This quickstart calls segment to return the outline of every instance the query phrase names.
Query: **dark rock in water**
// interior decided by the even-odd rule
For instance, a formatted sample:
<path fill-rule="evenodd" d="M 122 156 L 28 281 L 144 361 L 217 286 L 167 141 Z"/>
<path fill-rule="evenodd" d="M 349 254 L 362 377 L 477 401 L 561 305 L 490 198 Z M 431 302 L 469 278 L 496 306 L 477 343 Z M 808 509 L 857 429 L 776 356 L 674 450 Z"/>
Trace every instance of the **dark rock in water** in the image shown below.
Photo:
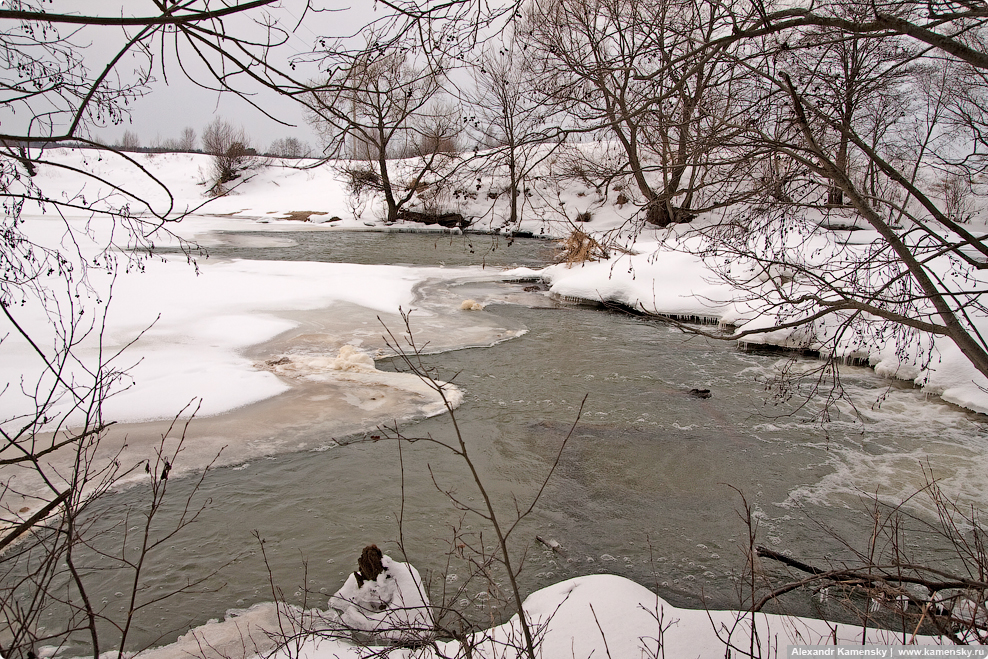
<path fill-rule="evenodd" d="M 290 357 L 283 357 L 279 359 L 267 361 L 267 365 L 274 366 L 287 364 L 291 362 Z"/>
<path fill-rule="evenodd" d="M 445 213 L 429 213 L 405 210 L 398 211 L 398 219 L 405 221 L 419 222 L 428 225 L 437 224 L 444 227 L 451 228 L 465 228 L 471 223 L 461 214 L 453 212 Z"/>
<path fill-rule="evenodd" d="M 372 581 L 376 580 L 379 574 L 387 569 L 382 564 L 383 552 L 374 544 L 365 547 L 358 561 L 359 571 L 354 573 L 358 583 L 358 587 L 363 585 L 363 581 Z"/>
<path fill-rule="evenodd" d="M 543 290 L 542 286 L 538 285 L 529 285 L 531 286 L 526 286 L 522 289 L 526 292 L 538 292 Z"/>
<path fill-rule="evenodd" d="M 693 397 L 703 399 L 709 399 L 712 395 L 709 389 L 700 389 L 694 388 L 689 390 L 688 394 Z"/>

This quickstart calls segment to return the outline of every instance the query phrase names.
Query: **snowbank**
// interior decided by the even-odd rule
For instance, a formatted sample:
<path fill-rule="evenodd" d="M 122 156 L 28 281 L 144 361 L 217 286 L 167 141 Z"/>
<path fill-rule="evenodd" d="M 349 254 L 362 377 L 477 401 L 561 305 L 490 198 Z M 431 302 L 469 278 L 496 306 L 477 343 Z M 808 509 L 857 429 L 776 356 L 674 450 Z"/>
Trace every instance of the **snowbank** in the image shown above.
<path fill-rule="evenodd" d="M 193 398 L 202 398 L 201 416 L 213 415 L 285 392 L 289 385 L 271 372 L 257 369 L 253 361 L 242 354 L 243 349 L 267 341 L 298 325 L 290 316 L 294 312 L 327 308 L 346 302 L 384 314 L 397 314 L 399 307 L 409 308 L 415 299 L 414 287 L 437 273 L 427 269 L 344 264 L 243 261 L 203 263 L 198 272 L 183 262 L 149 262 L 143 272 L 120 275 L 114 280 L 102 273 L 91 273 L 93 315 L 105 320 L 105 327 L 82 342 L 76 353 L 92 367 L 102 357 L 125 349 L 119 367 L 127 367 L 129 375 L 103 409 L 106 415 L 120 421 L 139 421 L 172 417 Z M 37 372 L 40 362 L 22 338 L 13 333 L 0 347 L 0 381 L 15 382 L 34 365 Z M 53 329 L 43 309 L 35 303 L 17 311 L 21 322 L 42 345 L 51 345 Z M 29 411 L 30 400 L 6 393 L 6 409 Z M 327 371 L 340 370 L 328 361 L 324 366 Z"/>
<path fill-rule="evenodd" d="M 382 561 L 384 569 L 375 580 L 367 580 L 359 585 L 355 573 L 351 573 L 342 587 L 329 600 L 329 608 L 339 612 L 339 620 L 347 630 L 368 632 L 380 642 L 411 643 L 427 640 L 435 626 L 430 602 L 420 576 L 415 567 L 407 563 L 395 561 L 388 556 L 383 556 Z"/>
<path fill-rule="evenodd" d="M 719 319 L 731 308 L 732 288 L 714 280 L 699 258 L 691 254 L 664 249 L 659 242 L 642 240 L 635 244 L 636 254 L 619 254 L 606 261 L 585 262 L 571 265 L 561 264 L 548 267 L 541 274 L 550 285 L 552 293 L 565 297 L 616 303 L 648 313 Z"/>
<path fill-rule="evenodd" d="M 604 261 L 553 265 L 540 273 L 550 285 L 551 292 L 562 297 L 619 304 L 648 313 L 672 316 L 682 320 L 716 321 L 743 329 L 772 327 L 776 321 L 773 314 L 759 312 L 740 299 L 738 292 L 718 279 L 700 258 L 653 241 L 641 240 L 635 244 L 637 253 L 616 255 Z M 864 358 L 880 375 L 910 381 L 947 401 L 980 413 L 988 413 L 988 379 L 976 370 L 952 341 L 942 336 L 904 339 L 889 325 L 887 329 L 878 328 L 869 335 L 847 337 L 837 342 L 836 357 Z M 807 338 L 804 328 L 772 331 L 750 337 L 749 342 L 780 346 L 829 350 L 829 340 L 837 330 L 836 322 L 825 320 L 815 323 L 814 335 Z M 973 319 L 982 335 L 988 334 L 988 317 Z M 531 271 L 515 271 L 515 276 L 533 276 Z"/>
<path fill-rule="evenodd" d="M 644 587 L 620 576 L 592 575 L 567 580 L 533 593 L 523 603 L 539 645 L 539 656 L 544 659 L 664 657 L 668 659 L 722 658 L 728 654 L 728 644 L 746 654 L 751 648 L 753 632 L 755 656 L 785 656 L 785 645 L 848 645 L 875 644 L 888 645 L 940 643 L 938 638 L 915 636 L 849 625 L 836 625 L 819 620 L 770 614 L 745 614 L 734 611 L 691 610 L 674 607 Z M 291 643 L 271 656 L 281 659 L 336 659 L 365 657 L 420 658 L 471 656 L 491 659 L 517 657 L 523 639 L 517 615 L 504 624 L 472 635 L 469 654 L 458 642 L 440 642 L 415 649 L 359 645 L 347 640 L 348 631 L 326 624 L 328 616 L 317 611 L 296 611 L 290 616 L 321 630 L 311 635 L 293 635 Z M 268 653 L 269 643 L 263 629 L 273 623 L 274 604 L 256 606 L 250 611 L 237 611 L 223 623 L 217 622 L 190 632 L 175 644 L 159 648 L 143 655 L 147 659 L 178 659 L 188 648 L 207 647 L 229 658 L 249 657 Z"/>

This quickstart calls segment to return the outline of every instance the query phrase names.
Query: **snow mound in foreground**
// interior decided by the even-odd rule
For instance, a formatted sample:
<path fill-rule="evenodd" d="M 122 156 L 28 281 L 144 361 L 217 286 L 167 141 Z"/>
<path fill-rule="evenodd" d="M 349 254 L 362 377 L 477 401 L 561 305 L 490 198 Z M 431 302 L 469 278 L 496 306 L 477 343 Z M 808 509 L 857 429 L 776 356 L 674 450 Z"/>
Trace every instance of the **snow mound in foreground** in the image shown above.
<path fill-rule="evenodd" d="M 429 638 L 435 626 L 428 597 L 417 570 L 409 564 L 392 560 L 389 556 L 383 556 L 382 563 L 385 569 L 373 580 L 366 580 L 359 585 L 355 574 L 351 573 L 341 589 L 329 600 L 329 607 L 338 611 L 342 622 L 348 629 L 373 633 L 376 639 L 398 643 L 419 642 Z"/>
<path fill-rule="evenodd" d="M 837 625 L 820 620 L 759 613 L 754 615 L 732 611 L 710 611 L 675 608 L 638 583 L 614 575 L 591 575 L 567 580 L 533 593 L 524 603 L 541 659 L 568 659 L 588 657 L 692 659 L 725 657 L 729 645 L 747 652 L 753 636 L 756 656 L 782 656 L 785 645 L 859 645 L 863 644 L 898 645 L 905 643 L 934 644 L 942 642 L 934 637 L 906 635 L 849 625 Z M 334 659 L 376 657 L 428 659 L 467 656 L 496 659 L 519 656 L 523 638 L 517 615 L 504 624 L 471 636 L 469 649 L 454 641 L 429 643 L 416 648 L 357 645 L 346 638 L 350 631 L 335 629 L 326 613 L 294 611 L 300 619 L 309 620 L 318 632 L 304 637 L 295 636 L 291 644 L 272 654 L 268 649 L 270 640 L 263 631 L 273 618 L 274 605 L 260 605 L 248 613 L 241 612 L 221 624 L 212 623 L 218 633 L 223 626 L 236 627 L 243 636 L 222 649 L 210 642 L 205 626 L 191 632 L 175 644 L 150 651 L 143 659 L 180 659 L 191 638 L 199 635 L 196 645 L 217 648 L 226 659 L 245 659 L 262 655 L 274 659 Z M 392 599 L 389 608 L 418 626 L 432 619 L 427 598 L 417 599 L 422 585 L 414 568 L 403 563 L 389 562 L 401 590 L 402 606 Z M 351 609 L 343 614 L 352 629 L 370 629 L 380 639 L 385 628 L 377 614 Z M 329 604 L 355 608 L 358 600 L 370 609 L 370 592 L 359 594 L 353 574 Z M 374 596 L 387 595 L 377 583 Z M 398 623 L 395 628 L 409 629 L 407 623 Z M 255 634 L 264 641 L 254 643 Z"/>

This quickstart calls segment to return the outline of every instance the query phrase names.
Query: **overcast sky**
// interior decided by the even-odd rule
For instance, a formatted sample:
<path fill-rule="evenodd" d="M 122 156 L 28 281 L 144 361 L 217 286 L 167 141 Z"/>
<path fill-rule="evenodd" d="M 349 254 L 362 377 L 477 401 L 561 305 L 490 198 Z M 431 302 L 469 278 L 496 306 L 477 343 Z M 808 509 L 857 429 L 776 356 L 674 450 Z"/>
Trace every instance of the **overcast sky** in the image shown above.
<path fill-rule="evenodd" d="M 300 105 L 245 79 L 239 86 L 244 92 L 256 94 L 251 98 L 269 113 L 289 125 L 280 125 L 237 96 L 198 88 L 179 68 L 174 51 L 162 54 L 159 41 L 155 41 L 152 92 L 131 104 L 129 122 L 96 130 L 95 136 L 110 143 L 118 143 L 126 129 L 135 132 L 143 145 L 149 145 L 157 138 L 164 140 L 178 137 L 184 127 L 191 126 L 198 133 L 217 115 L 246 129 L 255 147 L 262 151 L 275 139 L 294 136 L 318 148 L 318 138 L 306 123 Z M 345 36 L 354 32 L 375 14 L 372 0 L 354 0 L 353 6 L 344 4 L 345 0 L 317 0 L 325 7 L 336 11 L 319 14 L 309 13 L 298 29 L 294 29 L 305 5 L 305 0 L 284 0 L 266 12 L 290 33 L 289 41 L 274 52 L 274 61 L 286 65 L 290 57 L 310 52 L 319 37 Z M 101 69 L 127 37 L 124 30 L 116 28 L 87 28 L 73 37 L 73 42 L 85 47 L 87 67 L 94 72 Z M 120 13 L 120 0 L 87 0 L 86 13 Z M 240 18 L 227 19 L 227 32 L 258 36 L 257 26 Z M 151 2 L 126 2 L 124 15 L 155 15 Z M 131 57 L 124 59 L 118 67 L 123 77 L 131 75 L 135 68 L 146 64 L 146 58 Z M 318 66 L 306 63 L 293 72 L 300 80 L 318 78 Z M 197 59 L 186 52 L 181 58 L 194 76 L 210 79 L 202 66 L 192 66 Z M 79 5 L 68 0 L 56 0 L 56 7 L 48 10 L 78 11 Z"/>

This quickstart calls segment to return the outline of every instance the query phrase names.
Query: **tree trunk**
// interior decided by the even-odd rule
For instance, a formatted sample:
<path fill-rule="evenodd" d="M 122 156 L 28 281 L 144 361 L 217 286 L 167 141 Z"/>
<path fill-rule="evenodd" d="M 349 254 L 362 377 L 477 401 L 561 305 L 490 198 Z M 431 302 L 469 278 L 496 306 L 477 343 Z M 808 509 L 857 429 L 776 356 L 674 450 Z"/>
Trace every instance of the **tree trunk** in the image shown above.
<path fill-rule="evenodd" d="M 386 223 L 391 224 L 398 220 L 398 205 L 394 195 L 393 189 L 388 170 L 387 162 L 383 149 L 381 149 L 378 164 L 380 170 L 381 182 L 387 207 L 387 216 Z"/>
<path fill-rule="evenodd" d="M 510 210 L 508 222 L 511 226 L 517 226 L 520 221 L 518 210 L 519 183 L 516 172 L 517 168 L 515 157 L 515 147 L 513 145 L 509 147 L 509 161 L 508 165 L 509 171 L 509 184 Z"/>

